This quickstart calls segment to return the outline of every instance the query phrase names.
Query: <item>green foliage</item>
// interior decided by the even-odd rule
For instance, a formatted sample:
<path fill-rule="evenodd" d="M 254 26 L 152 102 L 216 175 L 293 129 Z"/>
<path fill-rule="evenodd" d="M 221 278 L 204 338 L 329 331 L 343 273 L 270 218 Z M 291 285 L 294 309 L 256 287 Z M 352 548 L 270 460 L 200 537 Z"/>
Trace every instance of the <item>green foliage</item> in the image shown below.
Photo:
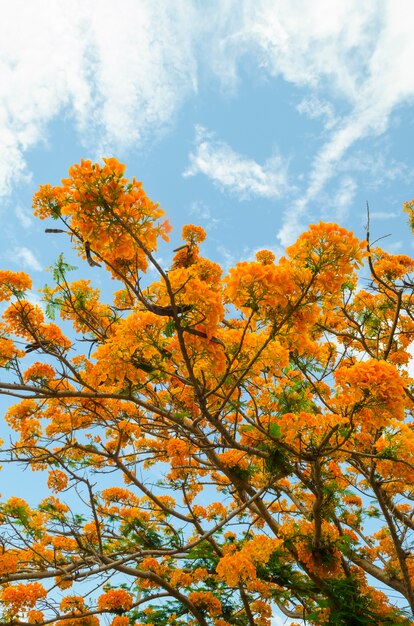
<path fill-rule="evenodd" d="M 56 262 L 52 268 L 52 274 L 54 279 L 56 283 L 60 284 L 61 282 L 65 280 L 67 272 L 73 271 L 77 269 L 77 267 L 66 262 L 62 252 L 59 256 Z"/>
<path fill-rule="evenodd" d="M 371 626 L 374 624 L 381 624 L 381 626 L 395 626 L 396 623 L 394 619 L 383 615 L 380 616 L 373 608 L 373 604 L 371 598 L 362 592 L 355 577 L 350 576 L 346 578 L 331 578 L 326 581 L 326 598 L 317 601 L 319 609 L 330 608 L 329 622 L 323 622 L 328 626 Z M 318 612 L 316 609 L 315 612 L 308 615 L 308 619 L 318 619 Z M 396 611 L 395 616 L 401 616 L 401 611 Z M 412 623 L 407 621 L 407 626 Z"/>

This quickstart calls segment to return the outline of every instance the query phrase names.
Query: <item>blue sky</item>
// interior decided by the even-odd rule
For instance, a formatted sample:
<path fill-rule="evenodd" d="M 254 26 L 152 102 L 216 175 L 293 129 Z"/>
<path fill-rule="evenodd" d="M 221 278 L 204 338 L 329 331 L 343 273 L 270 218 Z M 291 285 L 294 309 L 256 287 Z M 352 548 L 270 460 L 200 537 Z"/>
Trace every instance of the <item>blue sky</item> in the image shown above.
<path fill-rule="evenodd" d="M 83 158 L 114 156 L 127 164 L 127 174 L 141 179 L 149 196 L 161 204 L 174 227 L 172 244 L 159 253 L 168 266 L 171 249 L 178 243 L 182 224 L 201 223 L 209 235 L 203 252 L 227 268 L 265 246 L 280 254 L 310 222 L 335 221 L 364 237 L 366 200 L 371 208 L 373 238 L 389 235 L 382 243 L 391 252 L 413 253 L 413 244 L 401 204 L 414 196 L 413 174 L 414 102 L 414 4 L 409 0 L 311 0 L 175 0 L 171 2 L 152 0 L 85 0 L 81 1 L 1 0 L 0 37 L 0 261 L 3 268 L 30 271 L 38 288 L 46 282 L 44 271 L 67 244 L 44 234 L 44 224 L 31 217 L 31 197 L 41 183 L 58 183 L 71 164 Z M 80 270 L 99 285 L 103 278 L 86 265 Z"/>
<path fill-rule="evenodd" d="M 169 2 L 126 0 L 117 4 L 106 1 L 73 2 L 1 2 L 4 18 L 0 26 L 0 192 L 3 223 L 1 253 L 3 266 L 31 270 L 42 284 L 42 273 L 63 244 L 46 240 L 42 223 L 31 219 L 31 196 L 41 182 L 58 183 L 70 165 L 83 157 L 95 159 L 112 155 L 127 163 L 129 175 L 141 179 L 148 194 L 165 208 L 178 237 L 182 223 L 199 222 L 209 233 L 206 252 L 226 267 L 264 246 L 280 253 L 308 224 L 320 220 L 337 221 L 364 236 L 365 202 L 370 201 L 374 236 L 391 235 L 384 243 L 390 251 L 412 251 L 412 243 L 401 208 L 404 199 L 411 199 L 414 165 L 412 156 L 414 77 L 412 70 L 414 47 L 411 29 L 414 5 L 402 0 L 386 2 L 319 1 L 177 1 Z"/>

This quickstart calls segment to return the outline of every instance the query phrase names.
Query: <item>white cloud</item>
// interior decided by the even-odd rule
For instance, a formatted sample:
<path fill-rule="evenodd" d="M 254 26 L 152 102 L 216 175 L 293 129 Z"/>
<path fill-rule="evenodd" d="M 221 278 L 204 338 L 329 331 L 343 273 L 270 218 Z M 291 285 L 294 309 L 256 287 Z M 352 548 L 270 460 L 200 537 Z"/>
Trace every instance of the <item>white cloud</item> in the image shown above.
<path fill-rule="evenodd" d="M 414 94 L 414 73 L 410 71 L 414 54 L 414 40 L 411 26 L 414 16 L 414 4 L 409 0 L 365 0 L 320 0 L 316 2 L 260 0 L 217 0 L 206 4 L 191 0 L 177 0 L 171 4 L 156 0 L 126 0 L 115 5 L 112 0 L 80 1 L 16 0 L 2 3 L 2 19 L 0 23 L 0 193 L 7 193 L 16 182 L 30 176 L 25 161 L 26 150 L 45 140 L 48 124 L 59 115 L 71 116 L 86 149 L 108 154 L 134 146 L 141 149 L 172 124 L 181 104 L 197 90 L 198 75 L 217 78 L 228 88 L 236 89 L 241 74 L 239 68 L 246 58 L 257 73 L 272 78 L 279 77 L 305 91 L 299 109 L 311 116 L 324 115 L 326 140 L 314 158 L 306 188 L 294 205 L 289 207 L 279 238 L 285 244 L 305 215 L 309 204 L 319 195 L 336 171 L 337 163 L 359 139 L 385 132 L 392 112 L 398 105 L 412 101 Z M 200 162 L 192 164 L 194 172 L 206 169 L 226 189 L 234 184 L 240 193 L 258 193 L 273 198 L 269 181 L 282 165 L 278 157 L 262 165 L 246 158 L 250 183 L 243 187 L 236 175 L 233 181 L 225 169 L 212 170 L 197 152 Z M 239 156 L 219 141 L 219 148 L 239 165 Z M 276 177 L 276 189 L 284 186 L 285 180 Z M 332 100 L 341 104 L 333 110 Z"/>
<path fill-rule="evenodd" d="M 347 176 L 341 180 L 340 187 L 335 197 L 335 204 L 338 208 L 341 211 L 349 208 L 350 203 L 353 201 L 356 189 L 356 183 L 351 177 Z"/>
<path fill-rule="evenodd" d="M 302 99 L 299 109 L 309 116 L 325 116 L 327 137 L 313 159 L 306 188 L 285 214 L 278 237 L 283 245 L 291 243 L 303 226 L 302 222 L 307 217 L 309 204 L 321 195 L 330 179 L 336 175 L 338 163 L 355 143 L 364 138 L 381 134 L 387 129 L 391 113 L 401 104 L 413 102 L 414 94 L 414 74 L 409 71 L 414 57 L 414 40 L 410 29 L 414 16 L 414 6 L 410 0 L 386 0 L 379 6 L 375 0 L 368 0 L 362 4 L 357 0 L 320 0 L 313 2 L 298 0 L 276 3 L 272 0 L 259 0 L 253 4 L 247 2 L 241 3 L 238 10 L 229 15 L 231 2 L 220 12 L 221 22 L 226 24 L 227 30 L 217 29 L 217 45 L 212 46 L 211 66 L 227 82 L 237 84 L 239 63 L 242 57 L 249 54 L 254 57 L 259 68 L 271 77 L 281 76 L 285 80 L 307 90 L 309 95 Z M 335 113 L 330 99 L 341 103 L 341 114 Z"/>
<path fill-rule="evenodd" d="M 298 112 L 305 115 L 311 119 L 316 119 L 321 118 L 325 121 L 324 125 L 326 129 L 330 129 L 336 123 L 336 119 L 334 107 L 330 102 L 324 101 L 313 95 L 312 96 L 305 98 L 298 104 L 296 108 Z"/>
<path fill-rule="evenodd" d="M 401 241 L 397 241 L 389 243 L 386 240 L 383 244 L 383 248 L 388 252 L 392 254 L 398 254 L 403 249 L 404 245 L 405 244 Z"/>
<path fill-rule="evenodd" d="M 370 212 L 370 218 L 380 220 L 384 220 L 399 217 L 401 216 L 400 213 L 395 212 L 379 211 L 372 211 L 374 212 Z"/>
<path fill-rule="evenodd" d="M 31 250 L 26 247 L 18 247 L 16 246 L 9 255 L 9 259 L 16 264 L 22 265 L 25 268 L 27 268 L 32 271 L 42 271 L 43 268 Z"/>
<path fill-rule="evenodd" d="M 326 208 L 324 212 L 324 219 L 335 220 L 342 222 L 346 219 L 355 196 L 357 189 L 357 185 L 354 179 L 349 176 L 344 176 L 339 181 L 338 187 L 333 197 L 326 201 Z"/>
<path fill-rule="evenodd" d="M 194 176 L 200 173 L 206 175 L 219 187 L 243 198 L 255 195 L 270 198 L 277 198 L 284 194 L 288 189 L 287 165 L 280 156 L 274 155 L 262 165 L 253 160 L 243 156 L 236 152 L 226 143 L 217 139 L 214 134 L 201 126 L 196 127 L 196 150 L 189 155 L 189 165 L 183 174 L 185 177 Z"/>
<path fill-rule="evenodd" d="M 25 159 L 27 149 L 44 140 L 48 123 L 59 115 L 71 115 L 79 132 L 79 137 L 87 148 L 110 153 L 133 146 L 141 146 L 150 134 L 151 139 L 168 125 L 186 94 L 196 89 L 195 66 L 191 38 L 197 36 L 191 3 L 181 0 L 168 5 L 159 0 L 143 1 L 128 0 L 115 4 L 110 0 L 91 2 L 57 0 L 53 2 L 16 0 L 2 3 L 2 19 L 0 23 L 0 194 L 8 193 L 14 184 L 28 175 Z"/>
<path fill-rule="evenodd" d="M 33 220 L 32 220 L 29 212 L 19 205 L 17 205 L 15 209 L 15 213 L 18 220 L 22 226 L 22 227 L 26 229 L 30 228 L 33 224 Z"/>
<path fill-rule="evenodd" d="M 26 294 L 26 299 L 32 304 L 38 306 L 42 310 L 44 314 L 46 314 L 46 310 L 45 303 L 37 292 L 32 291 L 28 291 Z"/>
<path fill-rule="evenodd" d="M 306 191 L 285 216 L 283 225 L 278 236 L 283 245 L 290 243 L 299 230 L 309 203 L 317 197 L 334 174 L 337 163 L 355 142 L 370 135 L 378 135 L 386 130 L 390 115 L 397 105 L 412 101 L 414 94 L 414 74 L 408 70 L 414 57 L 414 42 L 411 31 L 411 24 L 414 17 L 414 5 L 408 0 L 387 0 L 380 11 L 376 2 L 361 3 L 356 1 L 341 0 L 310 3 L 295 1 L 279 5 L 265 0 L 254 10 L 256 17 L 243 33 L 243 39 L 258 47 L 262 64 L 271 75 L 281 75 L 288 81 L 315 91 L 321 90 L 342 98 L 350 106 L 350 111 L 337 120 L 329 137 L 314 158 Z"/>
<path fill-rule="evenodd" d="M 226 273 L 230 268 L 234 266 L 237 261 L 235 257 L 230 250 L 223 245 L 219 243 L 216 247 L 217 252 L 221 256 L 223 260 L 221 265 Z"/>
<path fill-rule="evenodd" d="M 206 221 L 207 225 L 210 230 L 215 229 L 218 225 L 223 224 L 223 218 L 219 219 L 213 216 L 211 209 L 202 201 L 193 201 L 190 206 L 189 212 L 197 217 L 197 219 Z"/>

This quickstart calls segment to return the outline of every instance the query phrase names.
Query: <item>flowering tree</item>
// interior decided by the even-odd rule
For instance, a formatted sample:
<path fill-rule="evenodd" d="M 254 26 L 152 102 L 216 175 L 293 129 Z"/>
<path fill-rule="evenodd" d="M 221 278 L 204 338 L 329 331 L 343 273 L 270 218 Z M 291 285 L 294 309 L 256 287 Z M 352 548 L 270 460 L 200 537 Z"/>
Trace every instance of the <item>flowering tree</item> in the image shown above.
<path fill-rule="evenodd" d="M 0 297 L 6 301 L 0 336 L 1 393 L 19 399 L 6 413 L 5 420 L 16 435 L 12 444 L 3 446 L 3 462 L 46 472 L 49 493 L 34 507 L 16 495 L 1 503 L 0 599 L 2 624 L 58 624 L 62 626 L 131 625 L 178 626 L 188 624 L 223 626 L 268 625 L 275 605 L 288 616 L 312 624 L 414 624 L 414 437 L 412 417 L 414 383 L 407 370 L 414 333 L 413 282 L 414 260 L 402 255 L 390 255 L 333 224 L 312 225 L 277 263 L 271 251 L 258 251 L 255 261 L 238 263 L 223 279 L 221 267 L 199 255 L 205 232 L 193 224 L 183 227 L 184 246 L 176 250 L 168 271 L 154 257 L 159 237 L 168 241 L 169 224 L 135 179 L 129 182 L 116 159 L 106 159 L 103 166 L 86 161 L 73 167 L 60 187 L 42 186 L 34 198 L 35 215 L 60 221 L 60 226 L 46 231 L 67 233 L 79 255 L 100 273 L 107 272 L 118 284 L 112 301 L 106 304 L 88 280 L 70 280 L 70 267 L 61 256 L 53 269 L 54 285 L 44 289 L 45 313 L 26 296 L 32 281 L 22 272 L 0 271 Z M 55 321 L 58 316 L 74 329 L 65 336 Z M 389 598 L 399 594 L 407 608 L 399 611 Z M 156 281 L 144 280 L 149 267 L 155 270 Z M 362 285 L 357 288 L 357 271 L 361 266 Z M 413 217 L 414 204 L 405 205 Z"/>

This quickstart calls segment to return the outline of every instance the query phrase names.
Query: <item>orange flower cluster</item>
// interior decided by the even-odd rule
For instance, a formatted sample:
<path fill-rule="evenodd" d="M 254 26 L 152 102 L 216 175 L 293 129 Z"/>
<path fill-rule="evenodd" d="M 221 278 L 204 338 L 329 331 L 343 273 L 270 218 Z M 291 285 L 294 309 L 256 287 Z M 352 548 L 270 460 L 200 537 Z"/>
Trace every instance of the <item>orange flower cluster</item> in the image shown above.
<path fill-rule="evenodd" d="M 14 405 L 6 412 L 5 419 L 8 424 L 16 431 L 20 433 L 20 442 L 23 444 L 33 442 L 40 436 L 42 430 L 41 425 L 38 405 L 36 401 L 28 399 Z"/>
<path fill-rule="evenodd" d="M 314 445 L 321 441 L 328 431 L 332 428 L 346 422 L 346 419 L 333 413 L 324 415 L 318 412 L 312 413 L 302 411 L 295 413 L 285 413 L 277 422 L 283 437 L 287 444 L 299 450 L 301 446 L 309 444 Z"/>
<path fill-rule="evenodd" d="M 272 608 L 270 604 L 260 599 L 251 603 L 251 609 L 253 614 L 256 614 L 255 621 L 256 626 L 271 626 Z"/>
<path fill-rule="evenodd" d="M 15 615 L 21 611 L 34 608 L 38 600 L 45 598 L 47 593 L 43 585 L 37 582 L 32 582 L 34 583 L 11 585 L 4 588 L 0 596 L 1 601 L 5 604 L 8 615 Z"/>
<path fill-rule="evenodd" d="M 322 222 L 318 224 L 310 225 L 309 229 L 299 237 L 295 244 L 286 249 L 292 264 L 303 272 L 303 268 L 307 268 L 315 277 L 312 287 L 312 291 L 318 290 L 328 298 L 340 294 L 342 285 L 346 281 L 356 282 L 355 270 L 360 267 L 366 254 L 365 249 L 366 243 L 357 239 L 353 233 L 335 224 Z"/>
<path fill-rule="evenodd" d="M 98 609 L 111 612 L 122 611 L 127 611 L 131 609 L 133 603 L 133 599 L 131 594 L 123 589 L 110 589 L 105 593 L 98 597 Z"/>
<path fill-rule="evenodd" d="M 16 552 L 9 550 L 4 552 L 0 556 L 0 576 L 7 574 L 15 573 L 17 571 L 19 562 L 18 555 Z"/>
<path fill-rule="evenodd" d="M 64 613 L 79 613 L 83 611 L 85 607 L 85 602 L 83 597 L 75 595 L 67 596 L 62 599 L 60 603 L 60 610 Z"/>
<path fill-rule="evenodd" d="M 241 262 L 231 269 L 226 279 L 225 296 L 231 304 L 246 311 L 250 310 L 259 311 L 265 316 L 272 315 L 273 310 L 285 307 L 300 294 L 295 282 L 295 278 L 285 258 L 281 260 L 277 266 L 273 263 L 251 262 Z"/>
<path fill-rule="evenodd" d="M 55 377 L 56 373 L 53 367 L 47 363 L 35 362 L 25 371 L 23 377 L 26 382 L 31 381 L 42 381 L 45 383 L 52 381 Z"/>
<path fill-rule="evenodd" d="M 188 224 L 183 227 L 182 232 L 182 238 L 191 245 L 191 244 L 195 244 L 203 242 L 206 238 L 206 233 L 202 227 L 196 225 Z"/>
<path fill-rule="evenodd" d="M 234 552 L 233 551 L 221 558 L 217 566 L 216 571 L 221 580 L 225 580 L 228 585 L 233 587 L 238 585 L 240 581 L 247 581 L 256 578 L 256 564 L 266 564 L 269 560 L 273 552 L 282 544 L 282 540 L 269 538 L 263 535 L 258 535 L 244 545 L 241 550 Z"/>
<path fill-rule="evenodd" d="M 62 180 L 62 186 L 43 185 L 33 199 L 34 214 L 43 219 L 50 216 L 62 218 L 77 241 L 77 248 L 84 258 L 88 256 L 90 250 L 105 261 L 114 278 L 118 276 L 117 270 L 123 271 L 130 265 L 145 271 L 148 265 L 146 251 L 153 252 L 156 248 L 158 235 L 168 240 L 167 234 L 170 229 L 168 222 L 157 224 L 157 220 L 165 213 L 158 206 L 149 200 L 142 188 L 142 184 L 134 179 L 130 183 L 124 176 L 125 166 L 113 158 L 104 159 L 104 166 L 83 159 L 80 164 L 72 166 L 69 171 L 69 178 Z"/>
<path fill-rule="evenodd" d="M 192 584 L 193 580 L 193 576 L 189 573 L 182 571 L 184 570 L 175 569 L 172 573 L 170 577 L 170 583 L 175 587 L 188 587 Z"/>
<path fill-rule="evenodd" d="M 124 488 L 116 487 L 112 487 L 102 491 L 101 495 L 104 501 L 109 502 L 118 502 L 131 505 L 136 505 L 139 503 L 139 499 L 129 490 Z"/>
<path fill-rule="evenodd" d="M 34 305 L 28 301 L 24 300 L 18 300 L 10 305 L 3 314 L 7 331 L 27 341 L 33 341 L 35 345 L 47 350 L 55 351 L 57 349 L 66 351 L 71 347 L 71 343 L 69 339 L 65 337 L 60 328 L 55 323 L 45 323 L 43 311 L 38 305 Z"/>
<path fill-rule="evenodd" d="M 9 300 L 13 296 L 19 293 L 32 289 L 32 282 L 29 276 L 22 272 L 15 272 L 8 270 L 0 270 L 0 301 Z"/>
<path fill-rule="evenodd" d="M 408 403 L 404 388 L 404 381 L 394 365 L 386 362 L 371 359 L 363 362 L 357 363 L 349 367 L 340 367 L 334 374 L 338 390 L 337 403 L 338 409 L 346 412 L 356 407 L 355 417 L 364 430 L 386 426 L 392 419 L 403 420 Z"/>
<path fill-rule="evenodd" d="M 240 469 L 247 469 L 249 465 L 249 461 L 247 456 L 245 452 L 238 450 L 228 450 L 223 453 L 219 454 L 218 457 L 220 461 L 224 466 L 232 468 L 236 467 Z"/>
<path fill-rule="evenodd" d="M 23 356 L 23 352 L 17 349 L 13 341 L 4 337 L 0 337 L 0 367 L 2 367 L 8 363 L 15 357 L 19 357 Z"/>
<path fill-rule="evenodd" d="M 279 548 L 282 543 L 281 539 L 270 538 L 264 535 L 257 535 L 245 544 L 242 549 L 245 553 L 250 555 L 253 562 L 259 564 L 266 564 L 276 549 Z"/>
<path fill-rule="evenodd" d="M 373 249 L 375 250 L 371 250 L 375 267 L 375 275 L 381 279 L 392 282 L 402 278 L 414 270 L 414 260 L 406 255 L 392 255 L 378 248 Z"/>
<path fill-rule="evenodd" d="M 27 619 L 30 624 L 43 623 L 44 618 L 44 614 L 42 611 L 34 609 L 27 612 Z"/>
<path fill-rule="evenodd" d="M 196 591 L 190 593 L 188 597 L 190 601 L 194 603 L 198 607 L 203 609 L 207 611 L 210 616 L 217 616 L 221 615 L 222 611 L 222 606 L 220 601 L 211 592 L 207 591 Z"/>
<path fill-rule="evenodd" d="M 49 473 L 48 481 L 47 483 L 49 488 L 54 492 L 59 492 L 65 490 L 68 484 L 68 477 L 66 473 L 60 470 L 51 470 Z"/>
<path fill-rule="evenodd" d="M 256 253 L 256 260 L 261 263 L 265 265 L 266 265 L 270 264 L 274 262 L 276 257 L 275 257 L 274 253 L 268 250 L 261 250 Z"/>
<path fill-rule="evenodd" d="M 227 583 L 231 587 L 236 587 L 242 581 L 256 578 L 256 568 L 251 559 L 250 555 L 243 552 L 242 550 L 233 554 L 228 554 L 221 558 L 217 566 L 216 571 L 219 577 Z"/>
<path fill-rule="evenodd" d="M 117 616 L 112 620 L 111 625 L 112 626 L 129 626 L 129 618 L 126 616 Z"/>
<path fill-rule="evenodd" d="M 144 624 L 195 624 L 197 613 L 214 626 L 252 620 L 259 626 L 271 624 L 271 601 L 317 625 L 331 622 L 337 606 L 347 614 L 347 588 L 376 623 L 410 624 L 394 609 L 390 599 L 367 585 L 365 572 L 404 594 L 414 613 L 414 553 L 409 547 L 414 513 L 414 380 L 410 377 L 414 331 L 414 261 L 406 255 L 392 255 L 358 240 L 353 233 L 334 224 L 313 224 L 280 259 L 270 250 L 258 250 L 255 260 L 238 262 L 223 279 L 222 267 L 200 255 L 206 233 L 201 227 L 187 223 L 182 230 L 183 245 L 174 250 L 164 268 L 155 253 L 160 237 L 168 241 L 169 224 L 135 179 L 127 180 L 124 166 L 112 158 L 96 164 L 86 160 L 72 167 L 60 186 L 43 185 L 33 200 L 37 216 L 59 219 L 79 254 L 100 277 L 105 272 L 119 283 L 109 305 L 87 279 L 68 281 L 70 266 L 61 256 L 53 268 L 54 285 L 43 288 L 44 310 L 29 300 L 30 278 L 21 272 L 0 271 L 0 300 L 6 301 L 0 325 L 1 392 L 20 401 L 6 410 L 6 423 L 16 434 L 1 457 L 37 471 L 49 493 L 36 507 L 15 496 L 0 504 L 0 521 L 5 546 L 0 555 L 0 597 L 6 621 L 15 622 L 22 616 L 34 624 L 49 620 L 58 595 L 63 596 L 56 619 L 58 626 L 98 626 L 101 619 L 115 626 L 127 626 L 142 615 Z M 102 581 L 87 598 L 66 594 L 87 578 L 85 590 Z M 171 608 L 167 596 L 187 604 L 185 615 Z M 365 269 L 366 289 L 357 288 L 358 270 L 365 261 Z M 44 315 L 72 327 L 69 337 Z M 118 572 L 108 589 L 104 583 L 112 565 Z M 405 206 L 414 224 L 414 200 Z M 144 607 L 151 594 L 157 606 Z M 151 264 L 155 275 L 141 276 Z M 31 581 L 45 577 L 45 587 Z M 368 520 L 375 516 L 375 533 Z"/>
<path fill-rule="evenodd" d="M 161 567 L 160 563 L 154 558 L 148 557 L 143 559 L 141 563 L 142 569 L 146 569 L 153 572 L 157 573 L 160 571 Z"/>
<path fill-rule="evenodd" d="M 299 560 L 307 567 L 309 571 L 324 577 L 337 575 L 339 571 L 341 562 L 341 554 L 336 544 L 339 536 L 337 528 L 327 521 L 322 521 L 321 537 L 317 546 L 314 545 L 315 531 L 314 523 L 304 520 L 299 523 L 286 524 L 282 530 L 284 537 L 289 540 L 294 537 L 295 547 Z"/>

